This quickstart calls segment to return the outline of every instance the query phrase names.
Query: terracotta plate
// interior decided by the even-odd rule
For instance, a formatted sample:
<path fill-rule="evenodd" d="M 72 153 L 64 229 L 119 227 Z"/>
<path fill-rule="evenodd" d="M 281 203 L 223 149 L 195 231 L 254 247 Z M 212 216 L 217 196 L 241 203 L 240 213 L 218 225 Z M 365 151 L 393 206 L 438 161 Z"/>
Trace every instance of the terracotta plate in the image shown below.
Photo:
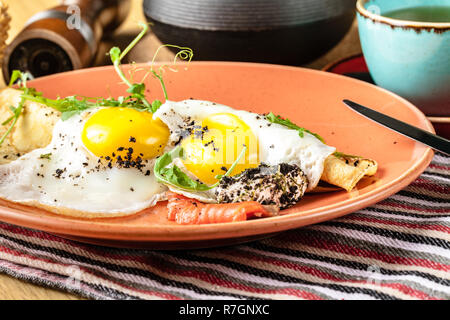
<path fill-rule="evenodd" d="M 179 100 L 191 98 L 213 101 L 234 107 L 260 113 L 273 111 L 321 135 L 327 143 L 346 153 L 363 155 L 378 160 L 379 170 L 375 177 L 361 182 L 353 193 L 342 192 L 308 195 L 297 205 L 287 210 L 284 216 L 236 223 L 193 226 L 181 226 L 167 221 L 165 202 L 131 217 L 89 220 L 76 219 L 55 215 L 42 210 L 3 201 L 0 202 L 0 220 L 10 223 L 54 233 L 64 237 L 97 244 L 125 247 L 143 247 L 155 249 L 206 247 L 242 242 L 271 235 L 278 232 L 324 221 L 344 215 L 373 204 L 393 194 L 411 183 L 429 164 L 433 155 L 432 150 L 365 119 L 346 107 L 341 101 L 347 98 L 432 132 L 434 128 L 421 112 L 405 100 L 389 92 L 369 84 L 349 78 L 324 72 L 292 67 L 246 63 L 196 62 L 189 65 L 188 70 L 179 65 L 178 72 L 166 71 L 165 78 L 170 100 Z M 115 96 L 126 95 L 126 88 L 119 80 L 112 67 L 102 67 L 60 74 L 39 79 L 28 83 L 49 97 L 74 95 L 97 96 Z M 146 81 L 151 98 L 163 99 L 159 82 L 149 77 Z M 146 65 L 138 65 L 132 69 L 137 82 L 144 74 Z"/>

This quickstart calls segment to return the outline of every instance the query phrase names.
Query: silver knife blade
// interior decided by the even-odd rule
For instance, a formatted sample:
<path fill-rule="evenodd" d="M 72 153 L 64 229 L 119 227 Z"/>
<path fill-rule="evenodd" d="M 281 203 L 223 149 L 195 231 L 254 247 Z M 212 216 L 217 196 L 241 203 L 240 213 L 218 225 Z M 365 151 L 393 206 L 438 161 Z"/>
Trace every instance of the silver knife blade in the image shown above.
<path fill-rule="evenodd" d="M 416 127 L 366 107 L 346 99 L 342 101 L 353 110 L 366 117 L 367 118 L 376 122 L 407 137 L 420 142 L 436 150 L 444 153 L 450 156 L 450 140 L 449 140 Z"/>

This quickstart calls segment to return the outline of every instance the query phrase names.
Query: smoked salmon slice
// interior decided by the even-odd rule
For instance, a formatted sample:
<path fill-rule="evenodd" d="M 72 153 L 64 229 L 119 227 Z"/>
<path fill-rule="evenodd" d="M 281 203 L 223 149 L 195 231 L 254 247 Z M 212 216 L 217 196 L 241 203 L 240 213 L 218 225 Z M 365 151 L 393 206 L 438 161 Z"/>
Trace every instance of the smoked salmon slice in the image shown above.
<path fill-rule="evenodd" d="M 168 210 L 168 220 L 174 221 L 179 224 L 187 225 L 220 223 L 242 221 L 253 218 L 264 217 L 271 217 L 278 214 L 278 210 L 273 209 L 272 206 L 264 206 L 255 201 L 249 201 L 237 203 L 211 204 L 206 204 L 194 199 L 191 199 L 181 195 L 171 192 L 167 192 L 168 202 L 167 208 Z"/>

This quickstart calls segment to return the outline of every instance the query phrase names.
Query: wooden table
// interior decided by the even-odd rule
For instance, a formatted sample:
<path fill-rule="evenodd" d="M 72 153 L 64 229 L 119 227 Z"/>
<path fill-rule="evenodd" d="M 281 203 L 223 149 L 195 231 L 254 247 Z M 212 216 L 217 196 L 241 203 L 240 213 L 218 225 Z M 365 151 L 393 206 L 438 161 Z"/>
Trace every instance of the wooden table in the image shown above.
<path fill-rule="evenodd" d="M 0 274 L 0 299 L 81 299 L 80 297 L 70 294 L 52 289 L 46 288 L 15 279 L 7 275 Z M 9 7 L 9 12 L 12 18 L 11 27 L 9 34 L 9 41 L 20 32 L 27 20 L 34 14 L 46 8 L 52 7 L 58 4 L 59 0 L 3 0 Z M 304 67 L 320 69 L 326 65 L 343 57 L 361 52 L 357 30 L 356 21 L 350 31 L 337 47 L 324 56 Z M 132 3 L 131 13 L 127 19 L 117 32 L 116 38 L 126 38 L 131 37 L 138 32 L 137 22 L 145 20 L 142 10 L 142 0 L 130 0 Z M 139 46 L 143 47 L 156 49 L 161 44 L 154 35 L 148 35 Z M 170 60 L 173 56 L 169 51 L 162 51 L 158 58 L 159 61 Z M 139 61 L 139 50 L 133 55 L 130 58 Z M 99 57 L 96 62 L 101 65 L 107 61 L 102 57 Z M 110 46 L 110 43 L 104 43 L 103 48 Z M 3 79 L 0 79 L 0 87 L 4 84 Z"/>

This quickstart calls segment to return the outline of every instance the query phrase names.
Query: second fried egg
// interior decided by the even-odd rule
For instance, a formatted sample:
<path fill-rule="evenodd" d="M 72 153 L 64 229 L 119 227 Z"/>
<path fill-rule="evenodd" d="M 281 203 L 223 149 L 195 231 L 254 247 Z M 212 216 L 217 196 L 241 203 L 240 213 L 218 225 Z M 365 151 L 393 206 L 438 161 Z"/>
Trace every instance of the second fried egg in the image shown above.
<path fill-rule="evenodd" d="M 204 183 L 212 184 L 218 181 L 216 175 L 223 175 L 237 158 L 245 145 L 247 149 L 245 154 L 231 175 L 238 174 L 246 169 L 255 168 L 261 163 L 271 166 L 283 163 L 298 165 L 308 178 L 308 190 L 314 189 L 317 185 L 323 172 L 325 159 L 334 152 L 335 148 L 324 144 L 314 136 L 306 132 L 301 138 L 298 132 L 278 124 L 271 123 L 262 115 L 232 108 L 212 102 L 196 100 L 186 100 L 179 102 L 167 101 L 154 115 L 154 119 L 159 119 L 169 127 L 171 134 L 169 140 L 170 145 L 182 144 L 186 156 L 183 161 L 184 169 Z"/>

